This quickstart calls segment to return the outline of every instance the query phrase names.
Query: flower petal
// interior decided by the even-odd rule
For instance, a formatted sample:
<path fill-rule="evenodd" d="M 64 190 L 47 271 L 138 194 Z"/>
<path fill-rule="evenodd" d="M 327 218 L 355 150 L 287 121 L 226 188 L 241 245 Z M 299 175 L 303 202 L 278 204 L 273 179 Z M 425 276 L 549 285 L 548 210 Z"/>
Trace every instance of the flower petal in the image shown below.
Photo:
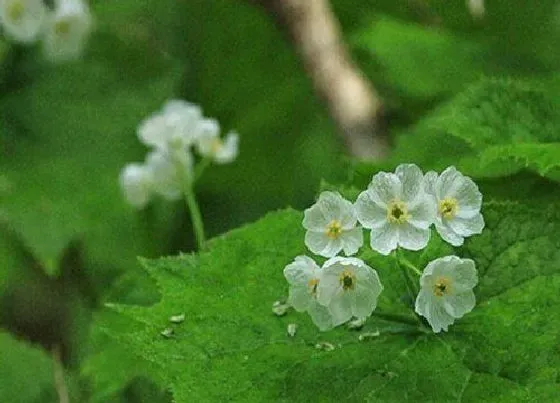
<path fill-rule="evenodd" d="M 443 171 L 438 178 L 435 186 L 437 199 L 441 200 L 449 196 L 454 195 L 457 189 L 459 188 L 462 175 L 454 166 L 450 166 Z"/>
<path fill-rule="evenodd" d="M 406 249 L 415 251 L 420 250 L 426 247 L 429 241 L 430 237 L 430 228 L 425 229 L 419 228 L 409 223 L 403 223 L 398 228 L 398 245 Z"/>
<path fill-rule="evenodd" d="M 479 190 L 477 185 L 469 178 L 460 174 L 460 177 L 456 178 L 455 185 L 456 185 L 448 195 L 448 196 L 456 199 L 459 207 L 457 215 L 464 218 L 469 218 L 480 212 L 482 201 L 482 195 Z"/>
<path fill-rule="evenodd" d="M 419 197 L 414 203 L 409 205 L 409 213 L 410 217 L 408 220 L 408 222 L 418 228 L 425 229 L 429 228 L 435 221 L 437 212 L 437 206 L 434 198 L 425 194 L 424 193 L 423 197 Z"/>
<path fill-rule="evenodd" d="M 399 238 L 398 231 L 395 226 L 387 223 L 380 229 L 375 229 L 371 231 L 370 240 L 370 245 L 372 249 L 384 255 L 388 255 L 392 251 L 397 248 Z"/>
<path fill-rule="evenodd" d="M 435 333 L 439 333 L 441 330 L 448 331 L 448 326 L 454 323 L 455 318 L 449 314 L 448 314 L 440 300 L 432 299 L 431 303 L 427 303 L 427 315 L 425 316 L 429 323 Z"/>
<path fill-rule="evenodd" d="M 379 204 L 372 199 L 371 193 L 369 190 L 361 193 L 356 200 L 355 207 L 358 219 L 362 226 L 369 229 L 380 228 L 384 226 L 387 222 L 387 208 L 385 204 Z"/>
<path fill-rule="evenodd" d="M 363 244 L 363 230 L 361 227 L 357 227 L 348 231 L 344 231 L 341 236 L 341 239 L 345 255 L 348 256 L 355 254 L 360 248 Z"/>
<path fill-rule="evenodd" d="M 303 312 L 307 310 L 309 305 L 313 299 L 308 290 L 308 286 L 304 285 L 291 286 L 289 290 L 288 302 L 295 310 L 299 312 Z"/>
<path fill-rule="evenodd" d="M 329 311 L 332 317 L 333 325 L 337 326 L 346 322 L 352 318 L 353 314 L 352 315 L 353 297 L 351 292 L 340 290 L 332 299 L 328 306 Z"/>
<path fill-rule="evenodd" d="M 459 293 L 469 290 L 473 289 L 478 282 L 478 276 L 474 261 L 470 259 L 460 259 L 450 272 L 450 276 L 453 278 L 454 289 Z"/>
<path fill-rule="evenodd" d="M 397 167 L 395 172 L 400 181 L 402 185 L 402 200 L 406 202 L 410 202 L 416 199 L 419 193 L 423 191 L 424 177 L 422 172 L 418 166 L 414 164 L 402 164 Z"/>
<path fill-rule="evenodd" d="M 326 228 L 329 223 L 327 219 L 324 215 L 322 210 L 317 203 L 313 205 L 304 211 L 304 218 L 302 224 L 305 229 L 320 232 L 325 232 Z"/>
<path fill-rule="evenodd" d="M 326 232 L 307 231 L 305 235 L 305 244 L 309 249 L 309 250 L 315 254 L 326 257 L 332 257 L 342 250 L 342 241 L 340 238 L 332 239 L 327 236 Z"/>
<path fill-rule="evenodd" d="M 368 187 L 367 191 L 369 194 L 371 200 L 382 207 L 386 207 L 389 202 L 395 199 L 401 199 L 402 189 L 402 185 L 397 175 L 392 173 L 380 172 L 373 176 L 372 180 Z"/>
<path fill-rule="evenodd" d="M 309 305 L 307 310 L 314 324 L 322 331 L 330 330 L 334 327 L 332 317 L 330 312 L 327 307 L 319 304 L 316 300 L 312 300 Z"/>
<path fill-rule="evenodd" d="M 436 194 L 436 183 L 438 178 L 438 174 L 434 171 L 428 171 L 424 176 L 424 191 L 429 194 L 435 196 Z"/>
<path fill-rule="evenodd" d="M 318 200 L 316 204 L 318 205 L 327 221 L 329 222 L 333 220 L 340 220 L 343 215 L 344 210 L 343 205 L 344 200 L 340 194 L 334 192 L 326 191 L 321 193 Z"/>
<path fill-rule="evenodd" d="M 446 312 L 450 315 L 455 318 L 460 318 L 473 309 L 475 305 L 475 296 L 472 291 L 468 291 L 460 294 L 452 295 L 443 298 L 444 302 L 444 308 Z"/>
<path fill-rule="evenodd" d="M 290 285 L 295 285 L 304 284 L 307 286 L 308 281 L 315 276 L 315 271 L 319 271 L 320 267 L 316 264 L 314 260 L 306 256 L 297 256 L 294 261 L 285 267 L 283 273 L 286 279 Z"/>
<path fill-rule="evenodd" d="M 214 161 L 218 164 L 225 164 L 230 163 L 235 160 L 238 154 L 239 135 L 234 131 L 228 133 L 223 141 L 223 145 L 219 148 L 214 157 Z"/>
<path fill-rule="evenodd" d="M 463 236 L 456 234 L 453 230 L 448 224 L 447 222 L 440 222 L 436 221 L 435 226 L 437 231 L 444 241 L 449 243 L 454 246 L 461 246 L 464 242 Z"/>
<path fill-rule="evenodd" d="M 484 220 L 480 213 L 471 218 L 464 218 L 456 217 L 448 221 L 449 226 L 455 233 L 464 237 L 470 236 L 474 234 L 480 234 L 485 225 Z"/>

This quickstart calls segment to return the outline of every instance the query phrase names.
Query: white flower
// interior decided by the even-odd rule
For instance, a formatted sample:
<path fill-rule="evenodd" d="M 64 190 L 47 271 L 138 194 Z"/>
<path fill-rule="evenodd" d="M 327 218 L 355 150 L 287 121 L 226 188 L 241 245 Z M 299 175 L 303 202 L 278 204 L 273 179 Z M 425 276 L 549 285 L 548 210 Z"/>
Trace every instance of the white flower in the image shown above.
<path fill-rule="evenodd" d="M 284 275 L 290 285 L 288 302 L 296 310 L 300 312 L 308 312 L 316 326 L 323 331 L 333 328 L 331 316 L 327 308 L 319 304 L 317 300 L 317 289 L 321 282 L 322 269 L 310 258 L 306 256 L 297 256 L 293 262 L 285 267 L 284 271 Z"/>
<path fill-rule="evenodd" d="M 326 257 L 333 257 L 342 250 L 348 256 L 356 253 L 363 243 L 363 231 L 361 227 L 356 227 L 357 221 L 356 212 L 352 203 L 344 199 L 340 194 L 333 192 L 322 192 L 317 201 L 313 206 L 305 210 L 303 222 L 303 226 L 307 231 L 305 237 L 305 245 L 314 253 Z"/>
<path fill-rule="evenodd" d="M 317 288 L 317 300 L 322 305 L 327 306 L 332 317 L 333 325 L 337 326 L 349 320 L 354 316 L 360 318 L 369 317 L 376 307 L 378 297 L 383 289 L 376 271 L 357 258 L 333 257 L 323 264 L 321 280 Z"/>
<path fill-rule="evenodd" d="M 47 20 L 47 26 L 43 43 L 43 49 L 46 56 L 49 60 L 55 62 L 73 60 L 80 57 L 93 26 L 93 21 L 87 3 L 83 0 L 55 0 L 55 7 L 53 12 L 51 12 Z"/>
<path fill-rule="evenodd" d="M 433 199 L 427 196 L 423 189 L 423 175 L 420 169 L 414 164 L 402 164 L 397 167 L 395 173 L 380 172 L 373 177 L 368 189 L 360 194 L 355 204 L 359 222 L 366 228 L 371 229 L 370 246 L 381 254 L 387 255 L 398 246 L 411 250 L 420 250 L 426 246 L 430 237 L 430 226 L 435 219 L 436 207 Z"/>
<path fill-rule="evenodd" d="M 143 208 L 150 200 L 152 192 L 153 178 L 151 169 L 144 165 L 133 163 L 125 166 L 121 172 L 119 179 L 120 185 L 126 199 L 131 205 L 139 209 Z"/>
<path fill-rule="evenodd" d="M 26 43 L 30 43 L 36 40 L 38 35 L 43 27 L 47 9 L 42 0 L 0 0 L 0 25 L 2 26 L 6 36 L 18 42 Z"/>
<path fill-rule="evenodd" d="M 173 155 L 157 150 L 148 154 L 146 160 L 146 165 L 150 168 L 153 178 L 153 190 L 168 200 L 177 200 L 182 197 L 185 181 L 189 181 L 192 174 L 193 166 L 192 157 L 188 151 L 180 154 L 174 153 Z"/>
<path fill-rule="evenodd" d="M 164 106 L 161 111 L 156 112 L 142 122 L 138 129 L 138 136 L 141 142 L 148 146 L 154 147 L 163 151 L 167 151 L 171 149 L 178 150 L 183 150 L 191 146 L 196 140 L 198 136 L 198 127 L 203 114 L 199 106 L 180 100 L 170 100 Z"/>
<path fill-rule="evenodd" d="M 484 17 L 485 15 L 485 7 L 484 0 L 466 0 L 466 5 L 471 16 L 476 19 L 480 19 Z"/>
<path fill-rule="evenodd" d="M 224 139 L 220 139 L 220 127 L 217 121 L 213 119 L 205 119 L 200 122 L 198 131 L 199 135 L 197 143 L 197 149 L 199 154 L 203 157 L 208 158 L 219 164 L 226 164 L 232 162 L 238 156 L 238 147 L 239 137 L 236 132 L 229 132 Z"/>
<path fill-rule="evenodd" d="M 433 171 L 428 172 L 425 177 L 425 190 L 434 198 L 437 205 L 437 214 L 435 222 L 435 228 L 444 240 L 455 246 L 462 245 L 465 237 L 481 233 L 484 226 L 484 221 L 480 211 L 482 200 L 482 196 L 476 184 L 469 178 L 461 174 L 454 166 L 446 168 L 439 176 Z"/>
<path fill-rule="evenodd" d="M 475 296 L 472 290 L 478 281 L 474 262 L 469 259 L 462 259 L 456 256 L 447 256 L 432 261 L 427 265 L 420 279 L 421 289 L 417 297 L 415 305 L 415 311 L 426 318 L 435 333 L 445 330 L 456 320 L 472 310 L 475 304 Z"/>

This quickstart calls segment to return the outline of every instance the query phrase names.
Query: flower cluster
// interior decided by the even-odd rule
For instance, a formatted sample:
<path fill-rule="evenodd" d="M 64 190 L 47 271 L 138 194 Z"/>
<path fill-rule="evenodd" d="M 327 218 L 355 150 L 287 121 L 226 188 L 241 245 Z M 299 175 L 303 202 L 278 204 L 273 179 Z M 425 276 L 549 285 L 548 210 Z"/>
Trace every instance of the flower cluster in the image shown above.
<path fill-rule="evenodd" d="M 55 0 L 52 8 L 48 7 L 43 0 L 0 0 L 0 25 L 5 36 L 16 43 L 31 44 L 41 40 L 45 57 L 54 62 L 58 62 L 76 59 L 80 56 L 94 24 L 87 3 L 83 0 Z"/>
<path fill-rule="evenodd" d="M 313 206 L 305 210 L 303 224 L 306 230 L 305 243 L 311 252 L 329 259 L 320 267 L 310 257 L 300 256 L 283 270 L 290 285 L 289 302 L 296 310 L 308 312 L 316 325 L 324 331 L 344 323 L 354 317 L 362 319 L 371 315 L 376 307 L 378 298 L 383 288 L 376 271 L 358 258 L 337 256 L 342 250 L 346 256 L 355 255 L 363 244 L 363 228 L 370 230 L 370 247 L 382 255 L 389 255 L 398 248 L 417 251 L 426 247 L 430 239 L 432 224 L 443 240 L 455 246 L 462 245 L 466 237 L 481 233 L 485 223 L 481 214 L 482 196 L 476 184 L 453 167 L 446 168 L 441 174 L 431 171 L 424 174 L 415 164 L 402 164 L 397 167 L 394 173 L 380 172 L 374 175 L 367 189 L 359 194 L 354 204 L 334 192 L 323 192 Z M 403 262 L 419 275 L 420 290 L 416 298 L 415 312 L 426 318 L 434 332 L 439 332 L 473 309 L 476 300 L 472 290 L 478 281 L 474 261 L 453 256 L 432 260 L 421 273 L 409 261 Z"/>
<path fill-rule="evenodd" d="M 201 168 L 208 162 L 223 164 L 232 162 L 238 155 L 238 135 L 231 131 L 224 139 L 220 138 L 220 127 L 216 120 L 203 117 L 201 109 L 196 105 L 180 100 L 169 100 L 162 109 L 144 120 L 139 126 L 137 134 L 140 141 L 153 149 L 148 154 L 144 163 L 132 163 L 125 166 L 120 175 L 120 184 L 127 201 L 136 208 L 142 208 L 146 206 L 155 192 L 168 200 L 179 200 L 201 172 L 194 169 L 194 159 L 192 150 L 196 149 L 201 159 Z"/>

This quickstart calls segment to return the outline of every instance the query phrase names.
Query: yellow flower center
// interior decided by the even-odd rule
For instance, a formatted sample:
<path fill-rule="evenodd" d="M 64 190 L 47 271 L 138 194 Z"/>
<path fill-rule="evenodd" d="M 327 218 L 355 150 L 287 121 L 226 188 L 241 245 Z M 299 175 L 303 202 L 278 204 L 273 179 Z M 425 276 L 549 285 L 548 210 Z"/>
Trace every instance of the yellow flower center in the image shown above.
<path fill-rule="evenodd" d="M 317 292 L 317 288 L 319 284 L 319 279 L 315 278 L 314 278 L 310 280 L 309 279 L 308 285 L 309 293 L 314 296 L 315 296 Z"/>
<path fill-rule="evenodd" d="M 438 206 L 439 212 L 443 218 L 448 219 L 452 219 L 456 216 L 459 206 L 457 200 L 454 198 L 449 197 L 440 201 Z"/>
<path fill-rule="evenodd" d="M 341 235 L 342 231 L 342 226 L 340 221 L 336 220 L 333 220 L 327 225 L 326 230 L 326 235 L 331 239 L 336 239 Z"/>
<path fill-rule="evenodd" d="M 23 1 L 13 1 L 8 7 L 7 14 L 10 20 L 17 22 L 20 21 L 23 17 L 25 10 L 25 8 L 22 2 Z"/>
<path fill-rule="evenodd" d="M 216 139 L 213 139 L 211 144 L 210 146 L 212 154 L 216 154 L 221 150 L 223 146 L 223 142 L 218 138 L 214 138 Z"/>
<path fill-rule="evenodd" d="M 54 29 L 55 33 L 60 36 L 67 36 L 70 31 L 70 29 L 71 25 L 69 21 L 65 20 L 61 20 L 55 23 Z"/>
<path fill-rule="evenodd" d="M 410 216 L 409 216 L 406 205 L 405 203 L 399 200 L 394 200 L 389 203 L 387 210 L 387 220 L 391 223 L 403 224 L 408 220 Z"/>
<path fill-rule="evenodd" d="M 340 284 L 341 284 L 344 291 L 351 290 L 353 290 L 355 286 L 356 282 L 356 278 L 352 270 L 345 269 L 340 275 L 339 278 Z"/>
<path fill-rule="evenodd" d="M 442 296 L 450 294 L 451 290 L 451 280 L 446 277 L 442 276 L 438 278 L 434 284 L 433 288 L 433 292 L 435 296 L 442 297 Z"/>

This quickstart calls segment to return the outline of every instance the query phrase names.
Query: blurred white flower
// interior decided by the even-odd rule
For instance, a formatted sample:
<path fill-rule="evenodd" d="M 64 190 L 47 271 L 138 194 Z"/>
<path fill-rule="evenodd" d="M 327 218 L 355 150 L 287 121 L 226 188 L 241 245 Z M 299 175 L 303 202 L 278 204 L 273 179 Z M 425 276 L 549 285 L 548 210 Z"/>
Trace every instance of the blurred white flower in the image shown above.
<path fill-rule="evenodd" d="M 342 250 L 348 256 L 356 253 L 363 243 L 363 231 L 361 227 L 356 227 L 357 221 L 356 212 L 352 203 L 346 200 L 338 193 L 325 191 L 321 193 L 316 203 L 311 207 L 305 210 L 303 222 L 303 226 L 307 231 L 305 237 L 305 245 L 314 253 L 326 257 L 333 257 Z"/>
<path fill-rule="evenodd" d="M 47 9 L 42 0 L 0 0 L 0 23 L 7 37 L 15 41 L 23 43 L 30 43 L 36 40 L 42 29 L 47 13 Z"/>
<path fill-rule="evenodd" d="M 128 203 L 139 209 L 143 208 L 150 200 L 153 188 L 153 178 L 151 169 L 145 165 L 134 163 L 125 166 L 122 170 L 119 179 L 120 186 Z"/>
<path fill-rule="evenodd" d="M 446 169 L 438 176 L 436 172 L 430 171 L 425 176 L 425 191 L 434 198 L 437 205 L 437 214 L 435 222 L 435 228 L 444 240 L 455 246 L 462 245 L 465 237 L 481 233 L 484 226 L 484 220 L 480 212 L 482 201 L 482 195 L 477 186 L 470 178 L 465 176 L 451 166 Z"/>
<path fill-rule="evenodd" d="M 397 167 L 395 173 L 380 172 L 373 177 L 368 189 L 360 194 L 355 204 L 359 222 L 366 228 L 371 229 L 370 246 L 381 254 L 387 255 L 398 246 L 411 250 L 420 250 L 426 246 L 430 237 L 430 226 L 434 221 L 436 213 L 436 206 L 433 198 L 427 196 L 423 188 L 423 175 L 419 167 L 413 164 L 402 164 Z"/>
<path fill-rule="evenodd" d="M 190 180 L 193 169 L 193 163 L 191 154 L 187 151 L 181 154 L 175 153 L 174 156 L 159 150 L 155 150 L 148 154 L 146 160 L 146 164 L 152 172 L 153 180 L 153 190 L 168 200 L 177 200 L 181 198 L 183 194 L 183 188 L 185 185 L 185 180 Z"/>
<path fill-rule="evenodd" d="M 218 122 L 213 119 L 205 119 L 200 122 L 198 131 L 197 152 L 203 157 L 208 158 L 219 164 L 226 164 L 234 161 L 238 154 L 238 144 L 239 140 L 237 132 L 229 132 L 224 139 L 220 138 L 220 127 Z"/>
<path fill-rule="evenodd" d="M 383 289 L 376 271 L 357 258 L 349 257 L 333 257 L 325 262 L 322 269 L 322 275 L 317 288 L 317 300 L 322 305 L 327 306 L 332 317 L 333 325 L 337 326 L 349 320 L 354 316 L 360 318 L 366 318 L 370 316 L 376 307 L 378 298 Z"/>
<path fill-rule="evenodd" d="M 477 272 L 473 261 L 469 259 L 462 259 L 456 256 L 448 256 L 431 261 L 426 267 L 420 279 L 421 289 L 417 297 L 415 305 L 415 311 L 426 318 L 436 334 L 442 330 L 447 331 L 449 325 L 473 309 L 475 305 L 475 296 L 472 290 L 478 282 Z"/>
<path fill-rule="evenodd" d="M 199 106 L 181 100 L 170 100 L 163 106 L 162 110 L 155 113 L 144 120 L 140 125 L 138 129 L 138 136 L 141 142 L 148 146 L 153 147 L 165 152 L 172 150 L 177 150 L 182 151 L 194 144 L 198 137 L 198 130 L 199 123 L 202 118 L 202 112 Z"/>
<path fill-rule="evenodd" d="M 87 4 L 84 0 L 55 0 L 55 6 L 54 11 L 50 12 L 47 18 L 46 30 L 43 41 L 43 49 L 46 57 L 53 62 L 58 62 L 72 60 L 79 58 L 81 54 L 93 27 L 93 20 Z"/>
<path fill-rule="evenodd" d="M 318 303 L 317 298 L 317 292 L 318 288 L 321 283 L 322 269 L 316 264 L 314 260 L 306 256 L 297 256 L 293 262 L 285 267 L 284 272 L 284 276 L 290 285 L 288 302 L 296 311 L 303 312 L 308 312 L 312 320 L 319 329 L 323 331 L 331 329 L 333 325 L 330 313 L 326 307 Z"/>
<path fill-rule="evenodd" d="M 467 8 L 472 17 L 476 19 L 482 19 L 485 15 L 486 10 L 485 9 L 485 5 L 484 0 L 466 0 L 466 2 Z"/>

